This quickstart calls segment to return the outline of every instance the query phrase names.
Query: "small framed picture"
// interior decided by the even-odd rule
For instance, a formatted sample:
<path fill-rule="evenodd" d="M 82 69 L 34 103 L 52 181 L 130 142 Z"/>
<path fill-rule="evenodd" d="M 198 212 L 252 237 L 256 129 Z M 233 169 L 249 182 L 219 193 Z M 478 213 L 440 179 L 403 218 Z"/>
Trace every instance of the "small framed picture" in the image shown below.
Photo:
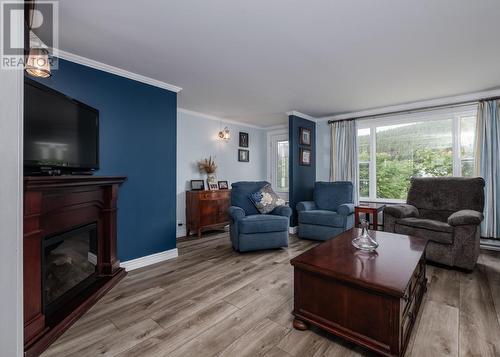
<path fill-rule="evenodd" d="M 227 190 L 228 188 L 228 181 L 218 181 L 218 188 L 222 190 Z"/>
<path fill-rule="evenodd" d="M 249 162 L 249 150 L 242 149 L 238 149 L 238 161 L 243 162 Z"/>
<path fill-rule="evenodd" d="M 249 147 L 249 134 L 245 132 L 239 132 L 239 146 L 242 147 Z"/>
<path fill-rule="evenodd" d="M 299 157 L 299 164 L 303 166 L 310 166 L 311 164 L 311 151 L 310 149 L 300 148 Z"/>
<path fill-rule="evenodd" d="M 219 188 L 217 183 L 216 182 L 212 182 L 210 183 L 209 184 L 209 190 L 218 190 Z"/>
<path fill-rule="evenodd" d="M 204 184 L 204 180 L 191 180 L 191 190 L 204 190 L 205 188 Z"/>
<path fill-rule="evenodd" d="M 311 144 L 311 130 L 306 128 L 302 128 L 301 126 L 300 131 L 300 144 L 303 145 L 310 146 Z"/>

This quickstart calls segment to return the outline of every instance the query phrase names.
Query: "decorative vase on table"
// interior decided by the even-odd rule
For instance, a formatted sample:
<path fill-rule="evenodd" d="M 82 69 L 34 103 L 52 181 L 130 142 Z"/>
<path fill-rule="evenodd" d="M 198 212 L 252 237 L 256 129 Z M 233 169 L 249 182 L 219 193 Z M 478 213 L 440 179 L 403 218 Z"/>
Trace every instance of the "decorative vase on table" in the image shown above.
<path fill-rule="evenodd" d="M 215 173 L 209 173 L 211 174 L 207 174 L 207 182 L 209 188 L 210 184 L 211 183 L 217 183 L 217 178 Z"/>
<path fill-rule="evenodd" d="M 369 224 L 367 220 L 362 220 L 361 223 L 362 230 L 361 235 L 357 237 L 352 240 L 352 245 L 358 249 L 369 252 L 375 251 L 376 249 L 379 245 L 377 241 L 375 240 L 370 236 L 368 228 L 369 228 Z"/>

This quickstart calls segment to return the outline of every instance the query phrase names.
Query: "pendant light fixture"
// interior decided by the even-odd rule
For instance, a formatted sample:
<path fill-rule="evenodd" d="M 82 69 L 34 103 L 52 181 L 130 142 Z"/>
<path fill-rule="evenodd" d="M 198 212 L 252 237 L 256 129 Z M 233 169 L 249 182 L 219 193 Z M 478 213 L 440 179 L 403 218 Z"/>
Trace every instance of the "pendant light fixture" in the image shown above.
<path fill-rule="evenodd" d="M 48 50 L 44 48 L 30 48 L 29 55 L 25 67 L 26 72 L 33 77 L 46 78 L 50 77 L 51 75 L 50 63 L 48 54 Z"/>
<path fill-rule="evenodd" d="M 47 47 L 35 33 L 31 30 L 33 25 L 33 19 L 35 12 L 35 4 L 33 3 L 27 11 L 29 11 L 29 22 L 28 26 L 29 36 L 29 48 L 30 46 L 28 57 L 26 61 L 25 67 L 25 71 L 30 75 L 34 77 L 43 78 L 47 78 L 51 76 L 51 70 L 50 65 L 49 52 Z"/>

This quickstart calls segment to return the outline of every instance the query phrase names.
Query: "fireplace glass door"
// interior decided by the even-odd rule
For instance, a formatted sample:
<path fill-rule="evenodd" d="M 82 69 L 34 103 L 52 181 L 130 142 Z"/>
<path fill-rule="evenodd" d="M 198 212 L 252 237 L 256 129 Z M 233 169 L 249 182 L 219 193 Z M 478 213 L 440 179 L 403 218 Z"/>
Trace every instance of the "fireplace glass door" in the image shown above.
<path fill-rule="evenodd" d="M 87 286 L 91 283 L 95 275 L 97 262 L 97 225 L 94 223 L 66 231 L 63 233 L 48 237 L 43 240 L 42 259 L 42 277 L 43 301 L 45 313 L 49 315 L 54 312 L 63 304 L 73 298 Z"/>

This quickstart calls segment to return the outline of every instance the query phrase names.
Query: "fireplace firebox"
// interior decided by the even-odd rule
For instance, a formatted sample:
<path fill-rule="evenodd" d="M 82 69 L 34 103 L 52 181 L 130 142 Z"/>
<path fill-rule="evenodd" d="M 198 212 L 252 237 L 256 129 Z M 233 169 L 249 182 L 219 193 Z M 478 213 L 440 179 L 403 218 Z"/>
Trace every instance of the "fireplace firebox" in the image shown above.
<path fill-rule="evenodd" d="M 95 279 L 97 260 L 97 224 L 93 223 L 81 227 L 73 228 L 64 232 L 44 238 L 42 244 L 42 294 L 44 312 L 47 317 L 51 315 L 67 302 L 71 300 L 92 283 Z"/>

